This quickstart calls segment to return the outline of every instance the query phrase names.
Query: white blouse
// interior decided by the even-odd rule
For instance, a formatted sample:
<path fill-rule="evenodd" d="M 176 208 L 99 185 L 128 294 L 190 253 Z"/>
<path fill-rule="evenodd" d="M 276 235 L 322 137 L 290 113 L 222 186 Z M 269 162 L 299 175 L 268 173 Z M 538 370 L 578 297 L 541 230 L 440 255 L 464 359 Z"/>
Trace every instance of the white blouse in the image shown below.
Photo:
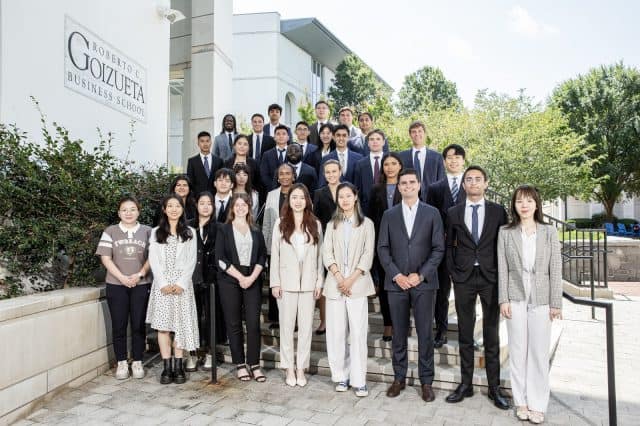
<path fill-rule="evenodd" d="M 233 231 L 236 248 L 238 255 L 240 265 L 249 267 L 250 266 L 252 246 L 252 234 L 250 230 L 245 234 L 243 234 L 234 227 L 233 226 Z"/>
<path fill-rule="evenodd" d="M 525 231 L 521 229 L 522 245 L 523 277 L 523 281 L 525 292 L 525 296 L 528 303 L 535 299 L 535 285 L 532 285 L 535 279 L 535 269 L 536 247 L 536 243 L 537 233 L 535 232 L 528 236 Z"/>
<path fill-rule="evenodd" d="M 296 253 L 297 259 L 299 263 L 303 262 L 305 254 L 305 237 L 304 233 L 296 231 L 292 234 L 291 239 L 292 244 L 294 249 Z"/>

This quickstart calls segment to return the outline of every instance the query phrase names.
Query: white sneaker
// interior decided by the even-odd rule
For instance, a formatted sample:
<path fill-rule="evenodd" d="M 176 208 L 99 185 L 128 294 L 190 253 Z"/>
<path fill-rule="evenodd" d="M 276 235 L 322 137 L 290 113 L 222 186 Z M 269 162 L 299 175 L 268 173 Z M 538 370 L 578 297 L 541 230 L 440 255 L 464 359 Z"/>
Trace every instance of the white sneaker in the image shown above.
<path fill-rule="evenodd" d="M 212 355 L 210 354 L 206 354 L 203 366 L 203 370 L 208 371 L 210 371 L 212 368 Z"/>
<path fill-rule="evenodd" d="M 188 353 L 184 355 L 184 357 L 186 362 L 185 365 L 185 371 L 189 372 L 193 372 L 197 370 L 197 366 L 196 361 L 197 361 L 197 357 Z"/>
<path fill-rule="evenodd" d="M 116 379 L 120 380 L 124 380 L 129 378 L 129 369 L 128 362 L 125 360 L 118 362 L 116 371 L 115 376 Z"/>
<path fill-rule="evenodd" d="M 345 392 L 348 390 L 349 386 L 348 380 L 343 382 L 338 382 L 335 387 L 335 391 L 338 392 Z"/>
<path fill-rule="evenodd" d="M 366 385 L 365 386 L 357 388 L 355 388 L 355 395 L 358 397 L 367 397 L 369 393 L 368 394 L 368 389 Z"/>
<path fill-rule="evenodd" d="M 142 361 L 135 361 L 131 364 L 132 376 L 133 378 L 137 379 L 141 379 L 145 377 L 145 371 L 142 365 Z"/>

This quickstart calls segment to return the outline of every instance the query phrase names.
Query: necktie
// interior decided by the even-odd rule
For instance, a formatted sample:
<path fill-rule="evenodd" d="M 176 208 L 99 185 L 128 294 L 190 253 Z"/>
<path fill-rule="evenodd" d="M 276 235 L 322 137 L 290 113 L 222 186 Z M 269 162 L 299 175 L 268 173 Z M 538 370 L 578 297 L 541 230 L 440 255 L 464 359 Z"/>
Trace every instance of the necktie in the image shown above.
<path fill-rule="evenodd" d="M 342 170 L 342 175 L 345 175 L 346 171 L 346 166 L 344 157 L 344 153 L 340 153 L 338 154 L 339 158 L 339 162 Z"/>
<path fill-rule="evenodd" d="M 453 180 L 451 188 L 451 193 L 454 204 L 457 203 L 457 198 L 459 191 L 459 187 L 456 181 L 457 181 L 457 177 L 453 177 Z"/>
<path fill-rule="evenodd" d="M 206 156 L 204 156 L 204 164 L 203 164 L 205 172 L 208 178 L 210 177 L 210 173 L 211 173 L 209 164 L 208 159 L 208 155 Z"/>
<path fill-rule="evenodd" d="M 284 162 L 284 154 L 285 150 L 283 149 L 278 149 L 279 154 L 278 155 L 278 160 L 279 164 L 285 163 Z"/>
<path fill-rule="evenodd" d="M 472 237 L 475 243 L 478 244 L 479 240 L 479 228 L 478 213 L 478 209 L 480 206 L 480 204 L 473 204 L 472 206 L 471 204 L 472 210 Z"/>
<path fill-rule="evenodd" d="M 419 152 L 421 151 L 416 150 L 414 154 L 414 168 L 418 173 L 422 181 L 422 169 L 419 157 Z"/>
<path fill-rule="evenodd" d="M 297 166 L 293 166 L 294 172 L 294 180 L 297 180 L 298 176 L 298 168 Z"/>
<path fill-rule="evenodd" d="M 218 222 L 223 222 L 224 216 L 224 200 L 219 200 L 220 206 L 219 205 L 218 217 L 217 215 Z"/>
<path fill-rule="evenodd" d="M 233 140 L 232 135 L 230 132 L 228 135 L 229 146 L 232 150 L 233 148 Z"/>
<path fill-rule="evenodd" d="M 379 160 L 379 156 L 374 156 L 374 160 L 375 160 L 373 173 L 374 179 L 374 183 L 378 183 L 379 181 L 380 167 Z"/>
<path fill-rule="evenodd" d="M 257 162 L 259 160 L 261 153 L 261 146 L 260 135 L 257 135 L 255 150 L 254 154 L 254 158 Z"/>

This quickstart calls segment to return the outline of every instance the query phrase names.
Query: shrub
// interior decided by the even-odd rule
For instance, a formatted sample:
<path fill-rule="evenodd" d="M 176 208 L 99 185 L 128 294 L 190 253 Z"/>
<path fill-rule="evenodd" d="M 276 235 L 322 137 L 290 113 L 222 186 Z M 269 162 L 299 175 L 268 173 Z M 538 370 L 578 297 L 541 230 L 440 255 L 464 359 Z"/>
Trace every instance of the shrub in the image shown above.
<path fill-rule="evenodd" d="M 132 161 L 119 159 L 111 153 L 111 134 L 106 139 L 101 136 L 98 146 L 89 151 L 84 149 L 82 140 L 72 140 L 65 128 L 54 123 L 55 132 L 49 132 L 43 115 L 42 120 L 43 144 L 27 139 L 27 135 L 16 128 L 0 124 L 0 244 L 0 259 L 8 272 L 4 285 L 5 297 L 21 294 L 29 282 L 39 290 L 47 290 L 70 286 L 95 284 L 99 260 L 94 254 L 101 233 L 106 226 L 117 221 L 116 209 L 118 199 L 125 194 L 133 194 L 140 198 L 143 205 L 140 223 L 151 223 L 160 197 L 168 189 L 170 177 L 165 167 L 140 166 Z"/>
<path fill-rule="evenodd" d="M 597 213 L 592 215 L 592 219 L 594 223 L 594 227 L 596 228 L 600 228 L 604 227 L 604 223 L 608 221 L 604 212 L 600 213 Z M 616 216 L 612 216 L 611 222 L 615 223 L 617 221 L 617 217 Z"/>
<path fill-rule="evenodd" d="M 587 218 L 575 218 L 567 220 L 568 223 L 572 223 L 573 224 L 579 229 L 587 229 L 596 228 L 595 223 L 593 219 Z"/>
<path fill-rule="evenodd" d="M 638 220 L 631 218 L 623 218 L 617 220 L 617 223 L 622 223 L 628 228 L 630 228 L 630 225 L 633 225 L 639 223 Z"/>

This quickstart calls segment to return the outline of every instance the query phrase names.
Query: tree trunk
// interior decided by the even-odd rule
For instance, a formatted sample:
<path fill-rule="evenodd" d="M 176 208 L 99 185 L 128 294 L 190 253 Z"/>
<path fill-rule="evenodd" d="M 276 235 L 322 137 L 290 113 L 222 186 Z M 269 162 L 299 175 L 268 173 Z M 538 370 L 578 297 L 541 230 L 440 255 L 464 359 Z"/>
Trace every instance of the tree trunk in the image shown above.
<path fill-rule="evenodd" d="M 617 197 L 610 198 L 612 197 L 610 197 L 603 200 L 603 205 L 605 209 L 605 221 L 613 223 L 613 210 L 615 206 L 617 198 Z"/>

